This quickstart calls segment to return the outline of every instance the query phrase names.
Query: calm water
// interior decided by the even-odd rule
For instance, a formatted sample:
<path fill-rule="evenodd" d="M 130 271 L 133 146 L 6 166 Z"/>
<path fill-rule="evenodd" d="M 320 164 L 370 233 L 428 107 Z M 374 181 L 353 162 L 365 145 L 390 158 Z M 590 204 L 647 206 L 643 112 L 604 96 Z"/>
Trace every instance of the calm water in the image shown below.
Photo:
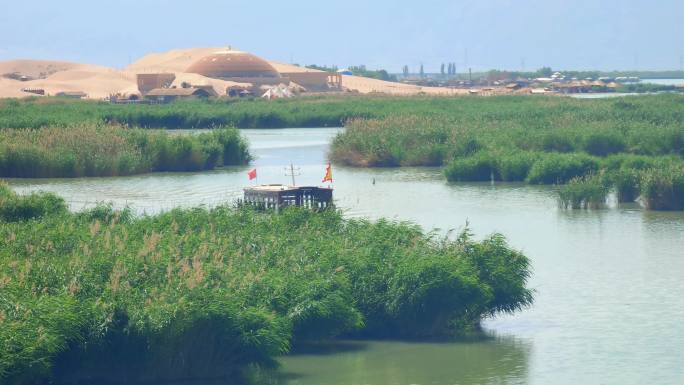
<path fill-rule="evenodd" d="M 438 169 L 348 169 L 334 168 L 336 201 L 350 216 L 385 217 L 415 221 L 427 229 L 461 229 L 468 222 L 478 238 L 499 231 L 532 259 L 534 274 L 530 284 L 537 292 L 534 306 L 512 316 L 501 316 L 484 321 L 485 333 L 481 337 L 453 343 L 345 342 L 310 347 L 281 359 L 282 366 L 272 383 L 290 385 L 345 385 L 558 384 L 684 384 L 684 213 L 649 213 L 633 205 L 593 211 L 566 211 L 558 208 L 554 188 L 513 184 L 446 184 Z M 155 174 L 124 178 L 11 181 L 18 191 L 48 190 L 64 196 L 76 210 L 101 201 L 110 201 L 119 207 L 128 205 L 141 212 L 155 212 L 177 206 L 212 205 L 237 198 L 247 181 L 246 172 L 251 166 L 199 173 Z M 291 161 L 302 169 L 296 182 L 318 184 L 324 174 L 325 150 L 338 129 L 288 129 L 280 130 L 244 130 L 258 159 L 254 162 L 261 183 L 288 182 L 282 168 Z"/>
<path fill-rule="evenodd" d="M 648 83 L 664 85 L 684 85 L 684 79 L 643 79 L 642 78 L 641 83 Z"/>

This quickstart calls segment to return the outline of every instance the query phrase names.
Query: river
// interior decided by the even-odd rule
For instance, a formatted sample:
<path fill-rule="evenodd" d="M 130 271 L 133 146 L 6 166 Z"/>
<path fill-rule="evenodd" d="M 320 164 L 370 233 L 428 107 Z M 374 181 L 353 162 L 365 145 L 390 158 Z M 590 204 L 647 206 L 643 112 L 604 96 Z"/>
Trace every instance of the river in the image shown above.
<path fill-rule="evenodd" d="M 529 285 L 536 290 L 534 306 L 512 315 L 502 315 L 483 321 L 484 333 L 467 340 L 445 343 L 382 341 L 348 341 L 307 347 L 280 359 L 281 367 L 270 383 L 288 385 L 329 385 L 574 384 L 681 384 L 684 380 L 684 212 L 647 212 L 635 205 L 614 205 L 604 210 L 570 211 L 558 208 L 554 187 L 517 184 L 447 184 L 437 168 L 359 169 L 333 167 L 336 204 L 350 216 L 381 217 L 415 221 L 426 229 L 461 230 L 467 223 L 478 238 L 499 231 L 515 246 L 531 258 L 534 272 Z M 127 205 L 139 212 L 152 213 L 178 206 L 213 205 L 240 197 L 242 187 L 249 184 L 246 171 L 256 166 L 260 183 L 287 183 L 283 168 L 291 162 L 300 169 L 297 184 L 318 184 L 323 176 L 327 147 L 339 129 L 243 130 L 257 158 L 252 165 L 197 173 L 164 173 L 118 178 L 15 180 L 9 182 L 19 191 L 51 190 L 66 198 L 74 210 L 107 200 L 119 208 Z"/>

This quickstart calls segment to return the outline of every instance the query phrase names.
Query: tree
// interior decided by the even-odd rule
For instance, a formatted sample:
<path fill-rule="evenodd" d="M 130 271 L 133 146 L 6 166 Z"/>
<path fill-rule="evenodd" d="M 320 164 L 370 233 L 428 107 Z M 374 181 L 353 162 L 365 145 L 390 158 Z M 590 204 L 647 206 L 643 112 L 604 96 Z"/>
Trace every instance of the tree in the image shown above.
<path fill-rule="evenodd" d="M 549 67 L 542 67 L 537 71 L 541 76 L 542 77 L 549 77 L 553 74 L 553 70 Z"/>

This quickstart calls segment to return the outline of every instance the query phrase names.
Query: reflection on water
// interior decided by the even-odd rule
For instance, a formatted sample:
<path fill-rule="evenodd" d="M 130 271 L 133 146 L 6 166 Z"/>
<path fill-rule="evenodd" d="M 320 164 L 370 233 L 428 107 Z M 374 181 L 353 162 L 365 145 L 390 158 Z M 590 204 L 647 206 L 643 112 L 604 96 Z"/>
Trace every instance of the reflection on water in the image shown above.
<path fill-rule="evenodd" d="M 303 352 L 297 352 L 281 359 L 282 368 L 267 382 L 272 385 L 315 385 L 382 384 L 390 385 L 427 384 L 505 384 L 525 383 L 527 376 L 527 360 L 530 348 L 529 344 L 512 338 L 483 338 L 470 341 L 451 343 L 378 342 L 345 341 L 307 349 Z"/>
<path fill-rule="evenodd" d="M 363 349 L 342 351 L 334 354 L 301 354 L 282 358 L 280 383 L 295 384 L 506 384 L 510 383 L 543 384 L 680 384 L 684 357 L 684 213 L 647 212 L 634 205 L 621 205 L 602 210 L 560 210 L 557 204 L 555 187 L 483 183 L 447 184 L 438 168 L 356 169 L 334 167 L 335 203 L 350 216 L 385 217 L 414 221 L 427 229 L 461 229 L 467 224 L 479 238 L 498 231 L 531 258 L 534 272 L 530 284 L 537 291 L 533 307 L 513 315 L 502 315 L 484 322 L 486 333 L 497 337 L 474 342 L 443 344 L 415 344 L 396 342 L 366 342 Z M 245 171 L 256 166 L 260 183 L 288 183 L 283 168 L 291 162 L 302 167 L 298 183 L 318 185 L 323 176 L 327 144 L 339 129 L 289 129 L 281 130 L 244 130 L 257 157 L 252 166 L 228 168 L 211 172 L 155 174 L 122 178 L 108 178 L 10 181 L 21 192 L 43 189 L 59 193 L 77 209 L 101 201 L 113 201 L 117 207 L 128 205 L 139 211 L 153 212 L 178 206 L 215 205 L 241 196 L 241 188 L 249 183 Z"/>

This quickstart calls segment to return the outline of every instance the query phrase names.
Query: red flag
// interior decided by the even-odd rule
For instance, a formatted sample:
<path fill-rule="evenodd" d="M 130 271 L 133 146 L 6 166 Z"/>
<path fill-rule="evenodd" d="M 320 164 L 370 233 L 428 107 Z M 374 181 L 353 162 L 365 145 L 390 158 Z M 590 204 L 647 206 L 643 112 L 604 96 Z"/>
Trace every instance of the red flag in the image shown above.
<path fill-rule="evenodd" d="M 326 168 L 326 173 L 322 181 L 323 183 L 328 182 L 333 182 L 331 165 L 329 162 Z"/>
<path fill-rule="evenodd" d="M 250 181 L 256 178 L 257 176 L 257 172 L 256 168 L 251 170 L 247 173 Z"/>

